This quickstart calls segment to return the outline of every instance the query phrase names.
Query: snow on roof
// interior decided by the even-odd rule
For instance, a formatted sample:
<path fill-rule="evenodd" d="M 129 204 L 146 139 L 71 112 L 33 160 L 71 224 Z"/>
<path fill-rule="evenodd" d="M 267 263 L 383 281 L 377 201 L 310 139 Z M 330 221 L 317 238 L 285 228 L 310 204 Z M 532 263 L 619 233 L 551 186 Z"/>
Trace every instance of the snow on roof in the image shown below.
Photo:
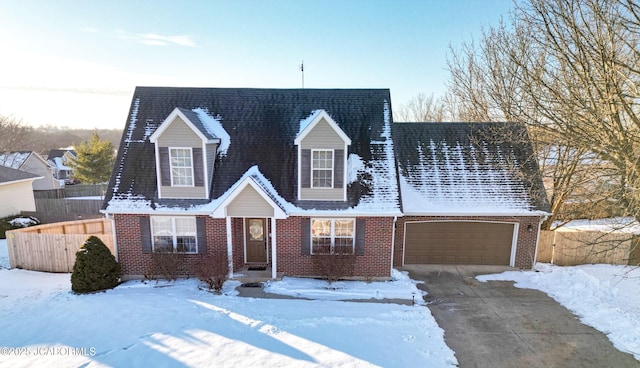
<path fill-rule="evenodd" d="M 299 128 L 298 132 L 295 136 L 299 136 L 305 129 L 322 111 L 322 109 L 316 109 L 318 110 L 313 110 L 309 116 L 307 118 L 300 120 Z"/>
<path fill-rule="evenodd" d="M 128 151 L 132 143 L 144 143 L 145 140 L 134 140 L 132 137 L 136 127 L 137 121 L 138 110 L 139 110 L 140 99 L 136 98 L 133 103 L 133 104 L 127 130 L 123 139 L 123 144 L 120 150 L 122 154 L 120 158 L 120 161 L 116 163 L 118 166 L 118 173 L 115 179 L 114 184 L 111 191 L 115 194 L 119 192 L 119 189 L 121 180 L 121 176 Z"/>
<path fill-rule="evenodd" d="M 215 208 L 217 201 L 244 177 L 251 174 L 250 167 L 257 166 L 262 177 L 255 175 L 250 178 L 272 198 L 279 196 L 282 200 L 273 199 L 290 214 L 318 213 L 379 216 L 377 215 L 400 215 L 400 203 L 395 169 L 388 90 L 320 90 L 238 89 L 137 87 L 110 184 L 111 189 L 105 196 L 104 209 L 109 210 L 117 208 L 109 203 L 112 198 L 129 211 L 143 211 L 148 214 L 157 211 L 192 211 L 194 206 L 202 209 L 209 202 L 208 209 Z M 151 121 L 163 121 L 178 106 L 189 106 L 190 110 L 179 108 L 204 137 L 221 141 L 220 149 L 229 151 L 216 163 L 209 199 L 187 200 L 158 198 L 154 145 L 147 137 L 157 134 L 159 127 L 152 133 Z M 307 129 L 324 114 L 337 119 L 334 123 L 347 138 L 358 143 L 349 147 L 349 154 L 353 154 L 346 168 L 345 181 L 348 185 L 345 201 L 320 201 L 302 200 L 298 198 L 296 161 L 298 151 L 295 145 L 296 135 L 301 127 Z M 278 113 L 271 113 L 274 101 L 278 101 Z M 230 145 L 231 139 L 242 144 Z"/>
<path fill-rule="evenodd" d="M 0 154 L 0 165 L 11 168 L 15 169 L 19 169 L 29 156 L 31 152 L 29 151 L 22 151 L 18 152 L 7 152 Z"/>
<path fill-rule="evenodd" d="M 65 165 L 64 164 L 62 158 L 63 157 L 54 157 L 52 161 L 54 164 L 55 168 L 56 168 L 59 170 L 73 170 L 72 168 Z"/>
<path fill-rule="evenodd" d="M 196 108 L 196 109 L 191 110 L 196 113 L 198 117 L 209 134 L 216 137 L 220 139 L 220 144 L 218 148 L 218 151 L 221 155 L 226 156 L 228 148 L 229 148 L 231 141 L 230 137 L 226 130 L 222 127 L 221 120 L 222 119 L 219 115 L 214 117 L 209 114 L 207 109 L 200 108 Z"/>
<path fill-rule="evenodd" d="M 554 223 L 554 230 L 568 232 L 579 231 L 587 231 L 610 232 L 633 234 L 640 234 L 640 224 L 633 217 L 619 217 L 617 218 L 610 218 L 589 220 L 585 219 L 573 220 L 561 226 L 559 222 Z"/>
<path fill-rule="evenodd" d="M 457 215 L 476 215 L 507 214 L 538 215 L 546 214 L 545 208 L 546 198 L 536 198 L 532 193 L 542 184 L 537 169 L 528 166 L 524 161 L 530 160 L 525 141 L 509 141 L 509 128 L 517 131 L 518 127 L 485 123 L 397 123 L 397 129 L 394 133 L 399 154 L 399 179 L 404 214 Z"/>
<path fill-rule="evenodd" d="M 370 174 L 373 190 L 370 196 L 363 196 L 358 204 L 352 209 L 357 212 L 395 212 L 400 213 L 399 200 L 399 193 L 396 174 L 394 148 L 391 133 L 391 122 L 389 102 L 385 100 L 383 105 L 384 121 L 383 129 L 378 140 L 371 139 L 371 151 L 373 155 L 377 156 L 375 160 L 371 160 L 369 166 L 364 168 L 364 172 Z M 354 173 L 350 173 L 347 177 L 352 178 Z"/>
<path fill-rule="evenodd" d="M 506 165 L 504 161 L 498 165 L 488 162 L 483 165 L 474 160 L 471 166 L 465 164 L 466 159 L 459 144 L 454 147 L 448 147 L 446 142 L 436 142 L 430 140 L 428 152 L 419 151 L 422 164 L 409 175 L 401 174 L 400 179 L 404 213 L 504 213 L 525 212 L 531 209 L 526 190 L 523 185 L 512 180 L 512 174 L 505 169 Z M 444 160 L 435 159 L 431 160 L 424 159 L 426 154 L 434 158 L 439 152 L 444 155 Z M 473 152 L 474 148 L 470 146 L 469 150 Z M 432 165 L 424 165 L 427 161 Z"/>

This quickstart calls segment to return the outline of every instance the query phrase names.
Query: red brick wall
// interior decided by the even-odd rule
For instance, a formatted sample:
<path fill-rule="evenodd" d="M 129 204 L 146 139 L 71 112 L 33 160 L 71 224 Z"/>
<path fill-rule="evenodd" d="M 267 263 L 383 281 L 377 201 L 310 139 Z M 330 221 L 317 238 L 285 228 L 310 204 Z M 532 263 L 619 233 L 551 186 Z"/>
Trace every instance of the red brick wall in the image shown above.
<path fill-rule="evenodd" d="M 386 278 L 390 277 L 391 261 L 392 227 L 393 217 L 365 217 L 365 240 L 364 255 L 357 256 L 354 274 L 360 277 L 381 277 Z M 301 235 L 302 217 L 290 217 L 283 220 L 277 220 L 277 271 L 289 276 L 319 276 L 314 270 L 312 255 L 302 255 L 302 240 Z"/>
<path fill-rule="evenodd" d="M 393 217 L 367 217 L 365 227 L 365 240 L 364 255 L 356 256 L 355 275 L 362 277 L 390 277 L 390 271 Z M 276 221 L 277 229 L 277 271 L 290 276 L 319 276 L 314 270 L 311 255 L 302 255 L 301 217 L 289 217 L 291 218 Z M 118 259 L 126 276 L 142 276 L 147 274 L 151 264 L 151 254 L 143 254 L 141 240 L 139 215 L 114 215 L 118 253 Z M 207 254 L 227 254 L 226 239 L 226 224 L 225 219 L 213 219 L 206 216 Z M 235 271 L 244 266 L 243 218 L 233 218 L 232 223 L 232 231 L 234 232 L 233 249 L 234 254 L 233 259 Z M 182 258 L 182 266 L 179 270 L 185 275 L 192 275 L 198 255 L 175 255 Z"/>
<path fill-rule="evenodd" d="M 526 269 L 530 269 L 533 265 L 535 255 L 540 217 L 510 216 L 499 216 L 495 217 L 487 216 L 463 216 L 457 217 L 453 216 L 449 217 L 441 216 L 408 216 L 399 218 L 395 231 L 394 267 L 401 267 L 403 260 L 404 232 L 404 223 L 414 221 L 441 221 L 445 220 L 458 221 L 484 221 L 499 222 L 520 223 L 517 237 L 517 247 L 515 259 L 515 267 Z M 534 231 L 528 232 L 527 228 L 530 224 Z"/>
<path fill-rule="evenodd" d="M 123 275 L 131 277 L 143 276 L 148 273 L 151 266 L 151 254 L 143 254 L 142 247 L 139 217 L 149 217 L 140 215 L 114 215 L 114 216 L 114 222 L 116 229 L 116 240 L 118 256 L 118 261 L 122 267 Z M 226 227 L 224 219 L 215 219 L 205 216 L 206 235 L 207 239 L 207 254 L 211 256 L 218 256 L 222 255 L 227 258 L 226 235 Z M 182 275 L 193 275 L 199 255 L 191 254 L 181 254 L 176 256 L 181 258 L 179 270 Z"/>
<path fill-rule="evenodd" d="M 234 272 L 244 267 L 244 229 L 243 218 L 232 218 L 233 249 Z"/>

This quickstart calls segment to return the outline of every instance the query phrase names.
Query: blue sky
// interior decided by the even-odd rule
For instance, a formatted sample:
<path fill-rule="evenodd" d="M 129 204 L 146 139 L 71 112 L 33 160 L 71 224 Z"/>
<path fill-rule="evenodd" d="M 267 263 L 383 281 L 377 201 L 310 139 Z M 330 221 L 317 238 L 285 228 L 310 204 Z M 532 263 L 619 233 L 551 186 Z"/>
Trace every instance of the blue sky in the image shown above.
<path fill-rule="evenodd" d="M 14 117 L 32 125 L 52 125 L 91 128 L 124 128 L 135 85 L 219 87 L 301 88 L 300 62 L 304 60 L 305 88 L 390 88 L 392 97 L 392 107 L 396 109 L 418 93 L 441 95 L 446 87 L 446 60 L 449 44 L 455 46 L 479 36 L 483 26 L 494 25 L 512 9 L 512 0 L 397 0 L 379 1 L 375 0 L 173 1 L 134 0 L 130 1 L 66 0 L 0 0 L 0 45 L 3 55 L 0 59 L 0 114 Z"/>

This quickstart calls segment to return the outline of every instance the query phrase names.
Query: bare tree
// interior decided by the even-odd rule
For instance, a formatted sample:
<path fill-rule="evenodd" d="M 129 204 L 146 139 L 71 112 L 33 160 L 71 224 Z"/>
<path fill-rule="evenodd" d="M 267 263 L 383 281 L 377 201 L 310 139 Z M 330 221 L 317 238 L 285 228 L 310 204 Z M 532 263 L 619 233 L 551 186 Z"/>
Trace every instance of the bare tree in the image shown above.
<path fill-rule="evenodd" d="M 444 101 L 439 98 L 434 98 L 433 94 L 427 96 L 423 93 L 419 93 L 408 101 L 408 102 L 400 106 L 400 108 L 396 114 L 395 121 L 410 122 L 437 122 L 445 120 L 445 108 Z"/>
<path fill-rule="evenodd" d="M 32 127 L 25 125 L 22 121 L 9 117 L 0 115 L 0 152 L 9 151 L 29 150 L 31 145 L 33 131 Z"/>
<path fill-rule="evenodd" d="M 522 121 L 528 124 L 542 163 L 553 163 L 544 167 L 551 176 L 551 205 L 556 210 L 561 212 L 570 198 L 590 198 L 593 206 L 615 207 L 616 213 L 640 218 L 640 118 L 639 114 L 640 92 L 640 38 L 639 5 L 632 0 L 529 0 L 517 4 L 507 27 L 504 23 L 483 32 L 480 42 L 466 44 L 459 50 L 454 50 L 449 60 L 451 79 L 448 97 L 460 120 Z M 588 182 L 597 177 L 602 185 Z"/>

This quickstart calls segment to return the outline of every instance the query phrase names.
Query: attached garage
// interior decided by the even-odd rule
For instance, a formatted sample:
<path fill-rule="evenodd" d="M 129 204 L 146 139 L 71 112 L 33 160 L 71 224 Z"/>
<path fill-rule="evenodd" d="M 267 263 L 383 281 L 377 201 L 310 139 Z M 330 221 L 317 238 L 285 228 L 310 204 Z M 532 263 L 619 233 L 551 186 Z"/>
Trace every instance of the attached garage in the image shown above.
<path fill-rule="evenodd" d="M 404 264 L 462 264 L 485 265 L 511 265 L 512 253 L 514 241 L 515 224 L 511 223 L 479 222 L 455 221 L 446 222 L 438 221 L 405 223 Z"/>

